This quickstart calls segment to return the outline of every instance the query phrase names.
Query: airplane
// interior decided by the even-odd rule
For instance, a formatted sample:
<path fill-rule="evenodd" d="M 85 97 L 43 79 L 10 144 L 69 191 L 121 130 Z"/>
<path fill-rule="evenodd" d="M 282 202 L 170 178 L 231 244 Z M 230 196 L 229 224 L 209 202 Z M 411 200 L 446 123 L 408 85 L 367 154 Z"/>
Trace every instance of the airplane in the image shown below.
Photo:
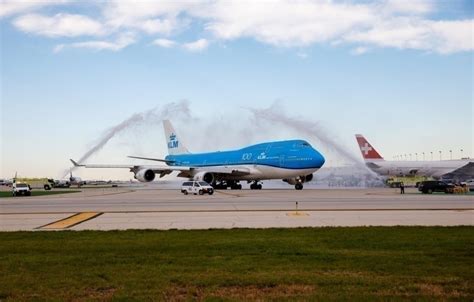
<path fill-rule="evenodd" d="M 178 136 L 169 120 L 164 120 L 163 125 L 169 154 L 164 159 L 133 156 L 127 156 L 131 158 L 162 162 L 167 165 L 99 165 L 78 163 L 71 159 L 75 167 L 98 168 L 128 168 L 134 175 L 135 179 L 141 182 L 150 182 L 154 180 L 157 173 L 160 178 L 174 171 L 179 171 L 178 177 L 184 177 L 198 181 L 204 181 L 212 185 L 217 189 L 242 189 L 241 180 L 251 184 L 250 188 L 254 190 L 262 189 L 261 180 L 280 179 L 294 186 L 297 191 L 303 189 L 303 183 L 313 180 L 313 173 L 320 169 L 325 161 L 324 157 L 307 142 L 303 140 L 291 140 L 268 142 L 249 146 L 236 150 L 193 154 L 189 152 Z"/>
<path fill-rule="evenodd" d="M 376 173 L 383 176 L 421 176 L 432 177 L 438 179 L 445 174 L 452 173 L 468 165 L 474 165 L 474 161 L 471 159 L 430 161 L 386 161 L 366 139 L 362 134 L 356 134 L 355 136 L 365 163 L 367 167 Z"/>
<path fill-rule="evenodd" d="M 13 179 L 0 179 L 0 186 L 11 186 L 13 183 Z"/>
<path fill-rule="evenodd" d="M 79 187 L 86 184 L 87 183 L 80 178 L 81 177 L 74 176 L 72 175 L 72 171 L 70 171 L 69 184 L 72 185 L 77 185 Z"/>

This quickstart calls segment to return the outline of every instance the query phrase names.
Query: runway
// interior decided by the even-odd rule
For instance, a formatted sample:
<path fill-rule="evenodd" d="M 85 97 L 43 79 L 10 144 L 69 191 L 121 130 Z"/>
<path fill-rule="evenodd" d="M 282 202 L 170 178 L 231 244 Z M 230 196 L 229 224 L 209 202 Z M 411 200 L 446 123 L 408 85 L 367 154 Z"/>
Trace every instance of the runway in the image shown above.
<path fill-rule="evenodd" d="M 281 189 L 255 190 L 229 190 L 217 191 L 213 196 L 183 195 L 177 189 L 138 188 L 126 188 L 84 189 L 79 193 L 43 196 L 39 197 L 7 198 L 0 199 L 0 230 L 5 231 L 23 230 L 64 229 L 78 230 L 89 229 L 108 230 L 121 229 L 194 229 L 250 227 L 266 228 L 271 227 L 351 226 L 383 225 L 474 225 L 474 195 L 420 194 L 414 189 L 407 189 L 407 194 L 401 196 L 396 189 L 306 189 L 301 191 Z M 82 221 L 80 217 L 89 217 Z"/>

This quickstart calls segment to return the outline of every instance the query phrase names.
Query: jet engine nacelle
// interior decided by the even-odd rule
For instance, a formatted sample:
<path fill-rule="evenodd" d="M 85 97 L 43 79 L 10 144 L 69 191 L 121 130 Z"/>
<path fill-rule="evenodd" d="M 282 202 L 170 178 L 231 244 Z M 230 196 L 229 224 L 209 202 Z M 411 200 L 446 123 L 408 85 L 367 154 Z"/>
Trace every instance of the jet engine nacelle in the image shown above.
<path fill-rule="evenodd" d="M 135 177 L 138 181 L 143 182 L 150 182 L 154 180 L 155 178 L 155 173 L 153 170 L 149 169 L 140 169 L 135 175 Z"/>
<path fill-rule="evenodd" d="M 313 174 L 308 174 L 310 175 L 295 177 L 297 178 L 283 179 L 283 181 L 288 183 L 289 184 L 294 185 L 298 183 L 302 183 L 311 181 L 313 178 Z"/>
<path fill-rule="evenodd" d="M 204 181 L 210 184 L 211 184 L 214 182 L 215 178 L 214 174 L 209 172 L 199 172 L 194 176 L 194 180 L 197 181 Z"/>

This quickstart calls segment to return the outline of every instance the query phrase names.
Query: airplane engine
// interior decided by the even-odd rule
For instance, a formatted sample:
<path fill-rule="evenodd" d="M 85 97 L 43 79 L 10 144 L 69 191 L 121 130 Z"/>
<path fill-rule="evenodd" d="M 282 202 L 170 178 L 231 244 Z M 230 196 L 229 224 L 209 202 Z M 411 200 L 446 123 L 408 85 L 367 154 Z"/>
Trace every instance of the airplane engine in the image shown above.
<path fill-rule="evenodd" d="M 302 183 L 311 181 L 313 178 L 313 174 L 308 174 L 310 175 L 295 177 L 297 178 L 283 179 L 283 181 L 288 183 L 289 184 L 294 185 L 298 183 Z"/>
<path fill-rule="evenodd" d="M 135 179 L 136 179 L 141 182 L 150 182 L 154 180 L 155 178 L 155 173 L 153 170 L 149 169 L 140 169 L 135 175 Z"/>
<path fill-rule="evenodd" d="M 210 184 L 211 184 L 215 181 L 215 177 L 213 173 L 205 172 L 199 172 L 194 176 L 194 180 L 197 181 L 204 181 Z"/>

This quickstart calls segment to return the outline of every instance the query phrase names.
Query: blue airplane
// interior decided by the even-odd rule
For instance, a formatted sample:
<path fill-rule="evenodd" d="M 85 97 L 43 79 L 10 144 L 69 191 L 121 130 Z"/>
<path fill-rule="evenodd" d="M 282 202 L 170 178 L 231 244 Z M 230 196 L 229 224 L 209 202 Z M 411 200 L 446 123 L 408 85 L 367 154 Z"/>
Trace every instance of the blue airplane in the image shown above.
<path fill-rule="evenodd" d="M 184 146 L 170 122 L 166 120 L 163 122 L 169 155 L 163 159 L 133 156 L 128 156 L 131 158 L 163 162 L 167 165 L 103 165 L 81 164 L 71 160 L 74 166 L 90 168 L 128 168 L 140 182 L 150 182 L 154 180 L 157 173 L 160 178 L 175 171 L 179 172 L 178 176 L 199 181 L 204 181 L 212 185 L 217 189 L 242 189 L 241 181 L 247 181 L 252 189 L 262 189 L 261 180 L 280 179 L 294 186 L 298 190 L 303 189 L 303 183 L 313 180 L 313 173 L 322 167 L 325 161 L 324 157 L 307 142 L 303 140 L 288 140 L 262 143 L 235 150 L 193 154 Z"/>

